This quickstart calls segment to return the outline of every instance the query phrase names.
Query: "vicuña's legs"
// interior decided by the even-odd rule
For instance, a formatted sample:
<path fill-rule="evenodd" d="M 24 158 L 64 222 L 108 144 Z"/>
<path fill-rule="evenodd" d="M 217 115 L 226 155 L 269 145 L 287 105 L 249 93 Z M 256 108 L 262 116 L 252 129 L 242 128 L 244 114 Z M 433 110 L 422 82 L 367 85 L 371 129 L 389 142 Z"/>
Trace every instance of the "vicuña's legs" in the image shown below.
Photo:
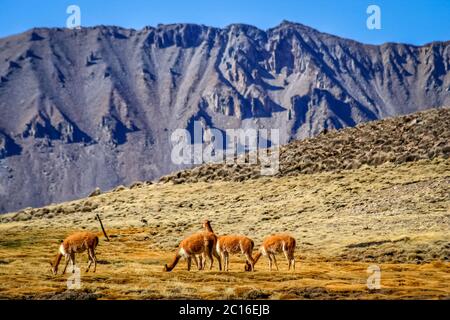
<path fill-rule="evenodd" d="M 95 250 L 93 250 L 92 253 L 93 253 L 94 265 L 94 271 L 93 271 L 95 274 L 97 265 L 97 260 Z"/>
<path fill-rule="evenodd" d="M 270 253 L 268 253 L 267 256 L 269 260 L 269 270 L 272 271 L 272 258 Z"/>
<path fill-rule="evenodd" d="M 89 261 L 88 266 L 86 270 L 87 273 L 89 271 L 92 264 L 93 262 L 94 264 L 94 274 L 96 270 L 96 258 L 94 249 L 88 249 L 88 255 Z"/>
<path fill-rule="evenodd" d="M 206 262 L 206 259 L 205 254 L 204 256 L 203 254 L 199 256 L 199 270 L 204 270 Z"/>
<path fill-rule="evenodd" d="M 201 257 L 196 255 L 194 257 L 194 262 L 198 270 L 201 270 Z"/>
<path fill-rule="evenodd" d="M 191 257 L 187 257 L 186 262 L 187 260 L 187 270 L 190 271 L 191 267 L 192 258 Z"/>
<path fill-rule="evenodd" d="M 229 256 L 228 252 L 224 252 L 224 256 L 225 258 L 224 265 L 225 263 L 224 267 L 227 273 L 229 270 Z"/>
<path fill-rule="evenodd" d="M 223 266 L 223 271 L 226 271 L 226 259 L 225 252 L 221 252 L 220 257 L 221 255 L 221 260 L 222 260 L 224 265 Z"/>
<path fill-rule="evenodd" d="M 215 251 L 217 250 L 213 250 L 213 255 L 218 261 L 219 266 L 219 270 L 222 271 L 222 269 L 221 256 Z"/>
<path fill-rule="evenodd" d="M 213 266 L 213 258 L 210 251 L 208 250 L 207 249 L 206 256 L 210 262 L 210 270 L 212 270 Z M 205 259 L 205 263 L 206 265 L 206 261 Z"/>
<path fill-rule="evenodd" d="M 76 264 L 75 259 L 75 253 L 71 253 L 70 255 L 70 259 L 72 266 L 72 273 L 75 273 L 75 267 L 76 266 L 75 262 Z"/>
<path fill-rule="evenodd" d="M 69 263 L 71 260 L 69 255 L 66 255 L 65 258 L 65 266 L 63 270 L 63 273 L 61 274 L 65 274 L 67 268 Z"/>
<path fill-rule="evenodd" d="M 276 254 L 272 254 L 272 257 L 277 271 L 279 271 L 278 264 L 277 266 L 277 261 L 275 255 Z"/>
<path fill-rule="evenodd" d="M 88 265 L 85 272 L 88 273 L 91 266 L 93 260 L 92 259 L 90 250 L 88 250 Z"/>
<path fill-rule="evenodd" d="M 285 249 L 283 252 L 288 263 L 288 270 L 290 270 L 291 266 L 291 260 L 287 251 Z"/>
<path fill-rule="evenodd" d="M 203 252 L 202 255 L 200 257 L 201 270 L 204 270 L 206 266 L 206 256 Z"/>

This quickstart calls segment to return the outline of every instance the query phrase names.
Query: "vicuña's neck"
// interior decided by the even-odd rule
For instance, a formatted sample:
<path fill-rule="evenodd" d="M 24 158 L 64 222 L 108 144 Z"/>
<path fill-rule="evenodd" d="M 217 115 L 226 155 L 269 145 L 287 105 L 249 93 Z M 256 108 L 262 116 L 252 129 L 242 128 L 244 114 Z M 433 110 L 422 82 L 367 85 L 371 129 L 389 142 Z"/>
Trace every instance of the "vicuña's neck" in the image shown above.
<path fill-rule="evenodd" d="M 61 261 L 63 255 L 60 253 L 58 253 L 53 264 L 54 268 L 58 268 L 59 265 Z"/>
<path fill-rule="evenodd" d="M 205 227 L 208 232 L 214 233 L 214 232 L 209 222 L 205 224 Z"/>
<path fill-rule="evenodd" d="M 259 252 L 255 255 L 254 260 L 254 266 L 256 264 L 262 255 L 262 254 L 263 253 Z"/>
<path fill-rule="evenodd" d="M 174 259 L 167 267 L 167 271 L 172 271 L 175 267 L 179 261 L 181 257 L 178 252 L 177 253 Z"/>

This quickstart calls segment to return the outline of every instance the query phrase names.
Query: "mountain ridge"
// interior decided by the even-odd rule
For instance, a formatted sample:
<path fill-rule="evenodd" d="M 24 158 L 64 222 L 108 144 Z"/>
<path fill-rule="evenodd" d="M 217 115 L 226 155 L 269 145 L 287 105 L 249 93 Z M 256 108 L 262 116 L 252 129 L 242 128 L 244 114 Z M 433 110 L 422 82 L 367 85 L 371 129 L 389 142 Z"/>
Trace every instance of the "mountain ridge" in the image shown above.
<path fill-rule="evenodd" d="M 156 25 L 147 25 L 140 28 L 130 28 L 113 25 L 102 24 L 90 26 L 83 26 L 79 29 L 73 29 L 74 31 L 87 30 L 95 30 L 100 28 L 111 29 L 120 29 L 121 31 L 132 32 L 142 32 L 148 30 L 154 30 L 177 26 L 197 26 L 217 30 L 228 30 L 233 27 L 240 27 L 240 26 L 254 29 L 266 33 L 276 30 L 283 27 L 297 27 L 307 31 L 355 43 L 360 45 L 378 47 L 388 45 L 405 45 L 415 47 L 420 47 L 429 46 L 433 44 L 449 44 L 450 40 L 437 40 L 426 42 L 421 44 L 417 44 L 395 41 L 388 41 L 377 44 L 369 43 L 352 39 L 347 37 L 340 36 L 327 32 L 323 32 L 317 29 L 301 23 L 287 20 L 283 20 L 276 26 L 264 29 L 251 24 L 241 23 L 232 23 L 222 27 L 212 26 L 204 24 L 198 24 L 190 22 L 180 23 L 160 23 Z M 71 30 L 63 27 L 33 27 L 22 32 L 1 37 L 0 40 L 6 40 L 25 34 L 32 34 L 33 32 L 48 31 L 58 31 Z"/>
<path fill-rule="evenodd" d="M 105 190 L 138 180 L 150 180 L 180 169 L 170 161 L 170 133 L 179 128 L 189 130 L 193 121 L 201 121 L 204 128 L 230 129 L 239 128 L 280 128 L 283 143 L 318 135 L 324 130 L 352 127 L 360 123 L 450 104 L 450 42 L 435 42 L 425 46 L 398 44 L 368 45 L 324 33 L 300 24 L 287 22 L 266 31 L 248 25 L 234 24 L 224 29 L 192 24 L 172 24 L 138 30 L 115 27 L 94 27 L 72 30 L 57 28 L 36 28 L 21 34 L 0 39 L 0 202 L 0 212 L 64 201 L 85 196 L 97 187 Z"/>

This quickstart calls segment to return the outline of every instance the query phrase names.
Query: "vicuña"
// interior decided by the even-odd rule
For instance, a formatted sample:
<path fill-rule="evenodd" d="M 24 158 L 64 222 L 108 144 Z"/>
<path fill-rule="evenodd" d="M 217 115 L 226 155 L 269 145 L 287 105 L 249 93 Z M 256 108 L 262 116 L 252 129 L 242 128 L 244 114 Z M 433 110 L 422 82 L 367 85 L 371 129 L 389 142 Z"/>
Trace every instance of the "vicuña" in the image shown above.
<path fill-rule="evenodd" d="M 75 272 L 75 253 L 81 253 L 87 250 L 89 262 L 87 267 L 86 272 L 88 272 L 91 266 L 92 262 L 94 263 L 94 272 L 96 271 L 97 261 L 95 250 L 99 242 L 99 238 L 96 234 L 88 232 L 80 232 L 72 234 L 63 240 L 59 248 L 59 251 L 53 263 L 50 262 L 52 269 L 53 274 L 57 275 L 59 263 L 64 255 L 66 263 L 63 271 L 63 275 L 66 271 L 67 267 L 70 261 L 72 264 L 72 272 Z"/>
<path fill-rule="evenodd" d="M 213 233 L 205 231 L 197 233 L 186 238 L 181 242 L 178 248 L 174 259 L 170 265 L 165 265 L 163 271 L 169 272 L 173 270 L 181 258 L 186 259 L 187 263 L 187 270 L 190 271 L 191 267 L 192 260 L 193 258 L 199 270 L 203 269 L 201 261 L 200 262 L 197 260 L 197 256 L 207 257 L 210 262 L 210 270 L 213 266 L 213 255 L 217 258 L 219 265 L 219 270 L 222 270 L 221 264 L 220 257 L 216 254 L 214 249 L 217 241 L 217 237 Z"/>
<path fill-rule="evenodd" d="M 269 263 L 269 268 L 272 272 L 272 264 L 274 263 L 277 271 L 279 270 L 276 259 L 275 255 L 278 253 L 284 253 L 285 256 L 288 262 L 288 270 L 290 270 L 292 265 L 294 271 L 295 269 L 295 262 L 294 253 L 296 245 L 296 240 L 292 237 L 288 235 L 273 235 L 266 238 L 260 248 L 258 252 L 253 259 L 254 261 L 252 267 L 247 261 L 245 268 L 246 272 L 254 269 L 254 266 L 258 261 L 262 255 L 268 257 Z"/>
<path fill-rule="evenodd" d="M 246 236 L 240 235 L 225 235 L 217 237 L 216 251 L 224 262 L 224 270 L 229 271 L 229 255 L 242 253 L 246 257 L 246 261 L 249 266 L 250 270 L 254 271 L 253 270 L 254 261 L 253 260 L 252 254 L 254 246 L 254 241 Z M 203 223 L 204 229 L 209 232 L 214 233 L 210 221 L 206 220 Z"/>

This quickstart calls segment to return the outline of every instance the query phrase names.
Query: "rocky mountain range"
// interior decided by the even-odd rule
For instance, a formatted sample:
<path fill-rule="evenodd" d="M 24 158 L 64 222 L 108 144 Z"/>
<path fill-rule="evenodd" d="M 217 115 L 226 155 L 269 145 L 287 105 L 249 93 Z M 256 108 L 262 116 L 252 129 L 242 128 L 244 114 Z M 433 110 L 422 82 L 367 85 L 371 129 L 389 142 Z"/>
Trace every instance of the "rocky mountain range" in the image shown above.
<path fill-rule="evenodd" d="M 316 136 L 323 131 L 355 126 L 360 123 L 446 105 L 450 105 L 450 42 L 436 42 L 420 46 L 392 43 L 377 46 L 365 44 L 323 33 L 303 25 L 285 21 L 278 26 L 265 31 L 249 25 L 235 24 L 222 29 L 192 24 L 159 25 L 138 30 L 101 26 L 76 30 L 36 28 L 22 34 L 0 39 L 0 212 L 14 211 L 28 206 L 38 206 L 84 197 L 97 187 L 106 190 L 138 180 L 152 180 L 181 168 L 171 162 L 171 135 L 177 128 L 192 130 L 194 121 L 200 121 L 204 128 L 228 129 L 237 128 L 279 128 L 284 142 Z"/>

